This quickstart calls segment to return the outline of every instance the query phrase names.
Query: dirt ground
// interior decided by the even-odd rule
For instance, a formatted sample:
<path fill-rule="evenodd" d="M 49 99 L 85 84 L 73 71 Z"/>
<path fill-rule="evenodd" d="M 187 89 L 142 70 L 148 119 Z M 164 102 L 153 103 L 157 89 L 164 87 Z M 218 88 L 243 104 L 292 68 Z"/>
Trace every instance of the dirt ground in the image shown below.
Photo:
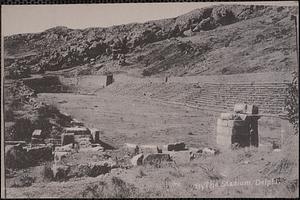
<path fill-rule="evenodd" d="M 139 166 L 127 169 L 122 168 L 114 169 L 110 173 L 93 178 L 89 177 L 77 178 L 64 182 L 51 182 L 37 181 L 29 187 L 7 187 L 7 197 L 29 197 L 33 198 L 48 197 L 151 197 L 297 197 L 299 193 L 298 166 L 298 137 L 291 134 L 282 121 L 277 118 L 261 118 L 259 129 L 261 146 L 257 149 L 242 149 L 234 151 L 222 151 L 219 155 L 209 156 L 202 156 L 184 164 L 174 164 L 158 168 L 147 166 Z M 147 97 L 137 97 L 126 95 L 115 95 L 108 89 L 93 90 L 89 84 L 82 84 L 79 93 L 44 93 L 38 94 L 38 99 L 48 104 L 57 106 L 62 112 L 69 113 L 72 117 L 84 122 L 87 127 L 95 127 L 102 131 L 100 138 L 105 142 L 119 149 L 126 143 L 145 144 L 164 144 L 183 141 L 190 147 L 200 148 L 205 147 L 217 147 L 215 143 L 215 136 L 217 119 L 220 113 L 200 110 L 193 108 L 155 101 Z M 283 147 L 280 152 L 273 151 L 271 143 L 282 139 L 282 130 L 286 130 Z M 28 172 L 24 172 L 38 177 L 40 173 L 38 166 Z"/>
<path fill-rule="evenodd" d="M 87 126 L 97 128 L 103 131 L 102 139 L 110 141 L 114 145 L 120 146 L 125 143 L 148 144 L 167 144 L 167 143 L 183 141 L 192 146 L 206 146 L 213 141 L 211 132 L 216 122 L 215 117 L 215 113 L 204 113 L 198 110 L 172 105 L 163 104 L 159 102 L 154 102 L 147 98 L 141 99 L 129 97 L 113 95 L 101 92 L 94 96 L 88 95 L 60 94 L 41 94 L 40 98 L 51 104 L 57 105 L 59 109 L 70 114 L 75 118 L 84 122 Z M 57 103 L 63 101 L 65 103 Z"/>

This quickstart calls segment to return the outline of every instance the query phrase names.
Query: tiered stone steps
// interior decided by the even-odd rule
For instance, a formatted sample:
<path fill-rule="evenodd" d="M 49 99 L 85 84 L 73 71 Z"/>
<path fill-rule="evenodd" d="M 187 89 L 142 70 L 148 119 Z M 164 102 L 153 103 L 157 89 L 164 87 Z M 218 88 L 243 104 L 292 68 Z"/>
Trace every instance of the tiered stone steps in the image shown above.
<path fill-rule="evenodd" d="M 176 103 L 199 107 L 199 108 L 224 111 L 228 110 L 229 111 L 233 109 L 235 103 L 246 103 L 258 105 L 261 113 L 266 114 L 279 114 L 283 111 L 285 104 L 285 99 L 287 94 L 286 90 L 288 86 L 286 83 L 267 82 L 265 83 L 262 82 L 258 83 L 229 83 L 225 84 L 211 83 L 200 83 L 196 84 L 188 83 L 164 83 L 140 84 L 136 85 L 134 84 L 123 86 L 122 89 L 118 88 L 118 93 L 123 95 L 146 96 L 150 94 L 151 98 L 163 101 Z"/>

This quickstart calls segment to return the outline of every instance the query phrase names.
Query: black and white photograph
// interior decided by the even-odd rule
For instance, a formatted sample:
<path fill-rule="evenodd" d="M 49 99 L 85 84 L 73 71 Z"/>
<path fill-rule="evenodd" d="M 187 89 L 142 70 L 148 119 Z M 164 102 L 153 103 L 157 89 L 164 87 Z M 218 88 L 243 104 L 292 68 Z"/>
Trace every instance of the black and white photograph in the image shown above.
<path fill-rule="evenodd" d="M 101 3 L 14 5 L 1 5 L 1 198 L 163 198 L 299 198 L 299 7 L 297 1 L 277 1 L 229 2 L 210 1 L 204 2 Z"/>

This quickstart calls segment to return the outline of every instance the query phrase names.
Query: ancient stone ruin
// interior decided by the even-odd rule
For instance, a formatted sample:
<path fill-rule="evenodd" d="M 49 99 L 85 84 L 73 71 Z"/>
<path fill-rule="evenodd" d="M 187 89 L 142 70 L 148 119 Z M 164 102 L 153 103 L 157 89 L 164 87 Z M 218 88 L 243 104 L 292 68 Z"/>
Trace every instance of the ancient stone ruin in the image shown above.
<path fill-rule="evenodd" d="M 108 74 L 106 80 L 106 86 L 107 86 L 113 83 L 114 79 L 113 78 L 113 74 Z"/>
<path fill-rule="evenodd" d="M 221 148 L 228 148 L 236 146 L 241 147 L 247 147 L 251 146 L 258 147 L 259 142 L 258 139 L 258 119 L 261 117 L 258 114 L 258 107 L 254 105 L 244 104 L 235 104 L 233 113 L 222 113 L 217 121 L 217 137 L 216 141 L 218 146 Z"/>

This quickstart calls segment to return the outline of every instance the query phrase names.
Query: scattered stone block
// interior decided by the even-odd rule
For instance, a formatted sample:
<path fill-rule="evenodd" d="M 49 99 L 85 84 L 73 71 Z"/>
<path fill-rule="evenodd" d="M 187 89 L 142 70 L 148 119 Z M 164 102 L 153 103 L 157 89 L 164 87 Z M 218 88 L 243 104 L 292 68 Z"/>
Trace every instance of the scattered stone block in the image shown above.
<path fill-rule="evenodd" d="M 54 163 L 57 164 L 62 162 L 63 158 L 65 158 L 71 153 L 69 152 L 54 152 Z"/>
<path fill-rule="evenodd" d="M 190 149 L 189 147 L 189 152 L 192 153 L 202 153 L 202 149 L 196 148 L 191 147 Z"/>
<path fill-rule="evenodd" d="M 62 180 L 67 178 L 68 174 L 70 171 L 70 167 L 65 165 L 54 165 L 52 166 L 53 176 L 55 180 Z"/>
<path fill-rule="evenodd" d="M 125 143 L 124 145 L 126 148 L 133 149 L 137 148 L 138 145 L 137 144 Z"/>
<path fill-rule="evenodd" d="M 178 142 L 180 143 L 168 144 L 167 149 L 167 151 L 177 151 L 186 150 L 186 146 L 184 142 Z"/>
<path fill-rule="evenodd" d="M 117 163 L 110 159 L 109 160 L 96 162 L 92 162 L 88 164 L 90 168 L 90 170 L 88 176 L 95 177 L 99 175 L 108 173 L 112 170 L 111 169 L 119 167 L 115 164 Z"/>
<path fill-rule="evenodd" d="M 61 143 L 63 146 L 69 144 L 74 143 L 75 141 L 74 133 L 64 133 L 63 135 L 62 133 L 61 139 Z"/>
<path fill-rule="evenodd" d="M 94 143 L 98 143 L 100 139 L 100 131 L 99 130 L 95 128 L 91 128 L 90 130 L 92 137 Z"/>
<path fill-rule="evenodd" d="M 140 153 L 140 148 L 137 144 L 125 143 L 124 146 L 126 150 L 134 154 L 136 154 Z"/>
<path fill-rule="evenodd" d="M 55 152 L 71 152 L 73 150 L 72 146 L 73 148 L 73 144 L 68 144 L 63 146 L 57 147 L 55 147 Z"/>
<path fill-rule="evenodd" d="M 131 162 L 134 167 L 135 166 L 142 165 L 143 164 L 143 160 L 144 156 L 143 154 L 139 154 L 135 156 L 131 159 Z"/>
<path fill-rule="evenodd" d="M 139 152 L 147 154 L 148 153 L 161 153 L 161 149 L 156 145 L 139 145 Z"/>
<path fill-rule="evenodd" d="M 97 147 L 92 147 L 82 148 L 81 147 L 80 152 L 93 152 L 100 151 L 104 151 L 104 148 L 100 146 L 95 146 Z"/>
<path fill-rule="evenodd" d="M 27 156 L 29 158 L 30 162 L 34 162 L 33 163 L 40 161 L 47 160 L 52 160 L 52 155 L 53 157 L 52 150 L 52 146 L 48 145 L 42 145 L 33 147 L 26 148 L 25 147 Z"/>
<path fill-rule="evenodd" d="M 77 140 L 79 144 L 80 148 L 90 148 L 92 146 L 91 143 L 90 138 L 82 137 L 84 138 L 81 138 L 77 139 Z"/>
<path fill-rule="evenodd" d="M 219 150 L 208 147 L 207 147 L 203 149 L 202 148 L 202 153 L 206 154 L 215 155 L 219 153 Z"/>
<path fill-rule="evenodd" d="M 144 156 L 143 160 L 143 164 L 146 165 L 152 165 L 158 167 L 164 162 L 168 162 L 171 161 L 171 158 L 169 154 L 163 153 L 158 153 L 154 154 L 148 154 Z"/>

